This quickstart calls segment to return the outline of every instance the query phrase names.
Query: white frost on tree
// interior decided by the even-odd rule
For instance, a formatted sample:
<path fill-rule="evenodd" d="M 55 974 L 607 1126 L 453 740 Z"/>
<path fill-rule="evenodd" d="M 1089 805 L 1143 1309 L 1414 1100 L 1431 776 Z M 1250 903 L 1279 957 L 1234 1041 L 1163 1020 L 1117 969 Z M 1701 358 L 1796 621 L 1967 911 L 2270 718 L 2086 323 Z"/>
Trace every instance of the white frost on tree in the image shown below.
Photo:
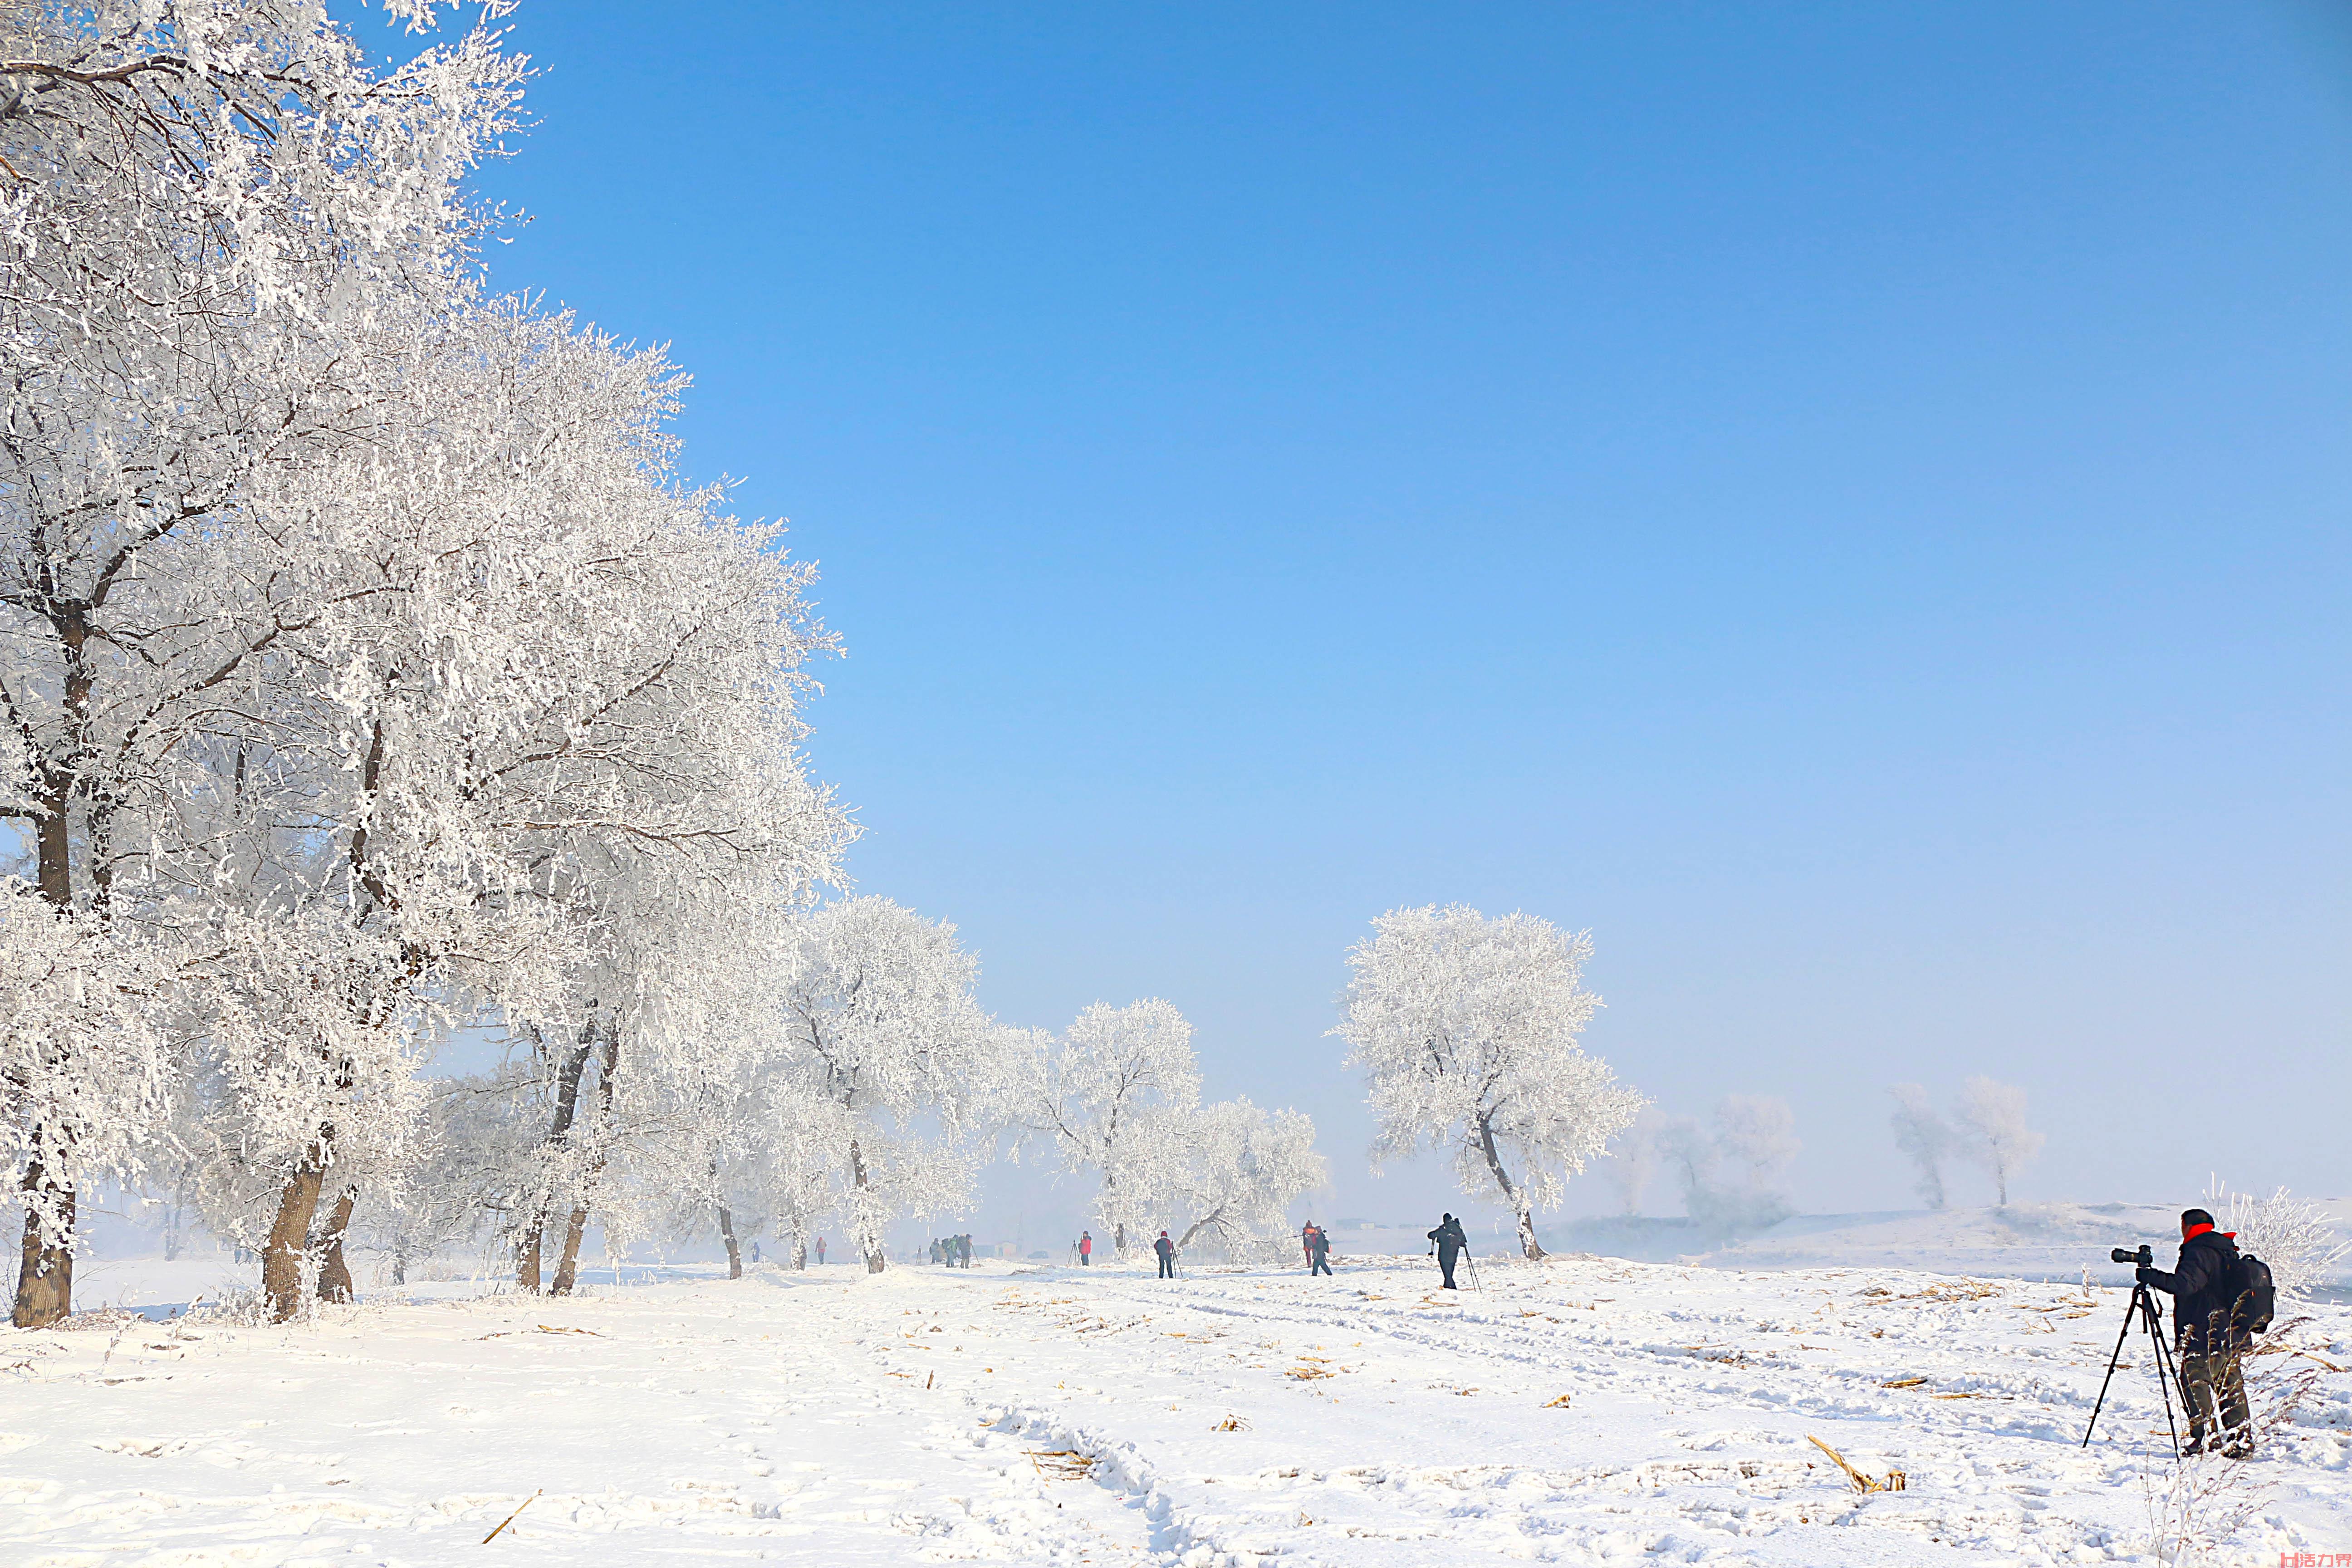
<path fill-rule="evenodd" d="M 1654 1106 L 1646 1106 L 1610 1151 L 1603 1167 L 1619 1191 L 1622 1212 L 1629 1217 L 1640 1215 L 1647 1194 L 1665 1164 L 1665 1152 L 1660 1141 L 1670 1124 L 1669 1119 Z"/>
<path fill-rule="evenodd" d="M 1953 1129 L 1933 1105 L 1924 1086 L 1913 1083 L 1895 1085 L 1890 1092 L 1896 1103 L 1891 1118 L 1896 1146 L 1916 1166 L 1917 1194 L 1930 1210 L 1944 1210 L 1948 1200 L 1942 1168 L 1958 1142 Z"/>
<path fill-rule="evenodd" d="M 1151 1151 L 1146 1177 L 1153 1190 L 1151 1206 L 1164 1221 L 1180 1256 L 1210 1242 L 1234 1260 L 1284 1257 L 1292 1244 L 1287 1219 L 1290 1205 L 1328 1184 L 1328 1163 L 1315 1149 L 1315 1128 L 1310 1117 L 1293 1110 L 1266 1110 L 1244 1099 L 1153 1112 L 1143 1145 Z"/>
<path fill-rule="evenodd" d="M 1658 1165 L 1675 1179 L 1687 1215 L 1706 1231 L 1727 1236 L 1769 1227 L 1792 1212 L 1781 1183 L 1787 1165 L 1802 1146 L 1794 1132 L 1794 1115 L 1786 1101 L 1776 1097 L 1726 1095 L 1714 1109 L 1711 1125 L 1690 1117 L 1666 1118 L 1656 1123 L 1651 1136 Z"/>
<path fill-rule="evenodd" d="M 1376 1163 L 1426 1148 L 1449 1150 L 1465 1193 L 1496 1202 L 1513 1214 L 1525 1256 L 1540 1258 L 1533 1215 L 1558 1204 L 1569 1175 L 1580 1172 L 1640 1112 L 1643 1098 L 1618 1082 L 1606 1063 L 1582 1051 L 1579 1037 L 1600 1001 L 1580 984 L 1591 939 L 1517 911 L 1494 920 L 1463 905 L 1396 910 L 1375 919 L 1373 935 L 1351 949 L 1342 1024 L 1334 1031 L 1351 1047 L 1346 1063 L 1364 1068 L 1380 1131 L 1371 1152 Z"/>
<path fill-rule="evenodd" d="M 1983 1076 L 1969 1078 L 1962 1089 L 1958 1119 L 1964 1132 L 1962 1150 L 1970 1160 L 1982 1165 L 1995 1179 L 1998 1205 L 2008 1205 L 2011 1179 L 2042 1150 L 2045 1135 L 2028 1127 L 2025 1091 L 2020 1087 L 2002 1084 Z"/>
<path fill-rule="evenodd" d="M 805 1096 L 827 1108 L 845 1173 L 842 1210 L 870 1273 L 885 1269 L 884 1228 L 901 1214 L 926 1215 L 952 1210 L 971 1191 L 979 1136 L 1003 1097 L 1004 1034 L 983 1015 L 971 994 L 979 968 L 946 923 L 934 923 L 883 897 L 863 896 L 825 907 L 803 922 L 796 973 L 784 993 L 789 1069 Z"/>
<path fill-rule="evenodd" d="M 1187 1112 L 1198 1104 L 1201 1080 L 1191 1043 L 1191 1026 L 1170 1002 L 1151 997 L 1117 1008 L 1097 1002 L 1080 1014 L 1060 1038 L 1031 1057 L 1021 1114 L 1030 1130 L 1050 1140 L 1066 1171 L 1093 1170 L 1099 1177 L 1096 1215 L 1110 1230 L 1117 1251 L 1124 1257 L 1130 1245 L 1129 1230 L 1144 1225 L 1156 1184 L 1142 1136 L 1148 1115 Z"/>
<path fill-rule="evenodd" d="M 2309 1301 L 2316 1291 L 2334 1283 L 2336 1269 L 2352 1252 L 2352 1247 L 2322 1205 L 2296 1196 L 2282 1185 L 2266 1196 L 2231 1191 L 2217 1177 L 2209 1182 L 2204 1206 L 2220 1217 L 2220 1228 L 2234 1233 L 2239 1251 L 2259 1257 L 2272 1271 L 2274 1285 L 2283 1293 Z"/>
<path fill-rule="evenodd" d="M 135 977 L 219 962 L 225 921 L 248 910 L 215 894 L 202 869 L 289 847 L 211 833 L 227 795 L 291 763 L 322 777 L 326 760 L 306 750 L 337 663 L 320 659 L 330 620 L 375 590 L 341 574 L 348 538 L 320 552 L 310 510 L 334 495 L 325 471 L 382 437 L 398 397 L 391 349 L 468 297 L 470 247 L 484 227 L 461 180 L 511 124 L 524 68 L 487 26 L 381 73 L 318 4 L 96 0 L 81 5 L 9 5 L 0 20 L 9 70 L 0 89 L 0 283 L 11 325 L 0 338 L 0 813 L 25 835 L 31 882 L 61 919 L 90 914 L 112 925 L 107 950 L 126 966 L 116 995 L 152 994 Z M 109 1137 L 65 1145 L 25 1121 L 16 1141 L 50 1155 L 18 1173 L 26 1258 L 13 1321 L 39 1327 L 69 1311 L 71 1217 L 83 1151 L 101 1158 Z M 310 944 L 310 977 L 365 1008 L 388 1001 L 353 973 L 316 925 L 290 939 Z M 104 1078 L 120 1050 L 163 1039 L 153 1023 L 63 1047 Z M 404 0 L 400 14 L 429 23 L 442 7 Z M 160 1057 L 142 1075 L 176 1070 Z"/>

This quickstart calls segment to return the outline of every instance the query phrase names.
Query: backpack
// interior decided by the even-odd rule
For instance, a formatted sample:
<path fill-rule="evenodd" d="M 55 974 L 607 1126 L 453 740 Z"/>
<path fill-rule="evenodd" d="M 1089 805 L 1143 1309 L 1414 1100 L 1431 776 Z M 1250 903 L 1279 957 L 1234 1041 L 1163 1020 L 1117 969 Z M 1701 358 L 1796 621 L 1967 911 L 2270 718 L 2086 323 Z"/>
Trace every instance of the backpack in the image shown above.
<path fill-rule="evenodd" d="M 2258 1257 L 2242 1252 L 2238 1258 L 2238 1285 L 2232 1314 L 2239 1325 L 2253 1332 L 2263 1332 L 2273 1324 L 2275 1311 L 2275 1289 L 2271 1270 Z"/>

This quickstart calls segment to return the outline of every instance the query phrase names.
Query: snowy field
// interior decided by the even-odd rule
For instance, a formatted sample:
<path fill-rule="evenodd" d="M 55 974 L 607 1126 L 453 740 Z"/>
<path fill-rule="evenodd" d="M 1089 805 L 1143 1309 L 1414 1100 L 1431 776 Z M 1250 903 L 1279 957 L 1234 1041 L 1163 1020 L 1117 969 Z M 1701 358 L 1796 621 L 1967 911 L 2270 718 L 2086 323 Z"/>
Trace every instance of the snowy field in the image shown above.
<path fill-rule="evenodd" d="M 1338 1279 L 1237 1269 L 1161 1283 L 1142 1271 L 985 1264 L 972 1271 L 757 1270 L 742 1280 L 639 1269 L 580 1299 L 542 1301 L 430 1285 L 279 1329 L 131 1317 L 79 1332 L 0 1333 L 0 1561 L 53 1568 L 373 1563 L 941 1563 L 1402 1565 L 1482 1560 L 1787 1565 L 2153 1562 L 2150 1446 L 2164 1424 L 2143 1352 L 2130 1358 L 2092 1450 L 2076 1448 L 2124 1306 L 2115 1289 L 1848 1267 L 1745 1271 L 1594 1258 L 1483 1263 L 1483 1290 L 1439 1294 L 1432 1265 L 1417 1258 L 1343 1258 Z M 2352 1310 L 2328 1305 L 2265 1367 L 2317 1370 L 2318 1395 L 2236 1480 L 2253 1514 L 2216 1562 L 2268 1564 L 2282 1552 L 2352 1552 Z M 1904 1471 L 1903 1491 L 1859 1495 L 1811 1436 L 1873 1477 Z"/>

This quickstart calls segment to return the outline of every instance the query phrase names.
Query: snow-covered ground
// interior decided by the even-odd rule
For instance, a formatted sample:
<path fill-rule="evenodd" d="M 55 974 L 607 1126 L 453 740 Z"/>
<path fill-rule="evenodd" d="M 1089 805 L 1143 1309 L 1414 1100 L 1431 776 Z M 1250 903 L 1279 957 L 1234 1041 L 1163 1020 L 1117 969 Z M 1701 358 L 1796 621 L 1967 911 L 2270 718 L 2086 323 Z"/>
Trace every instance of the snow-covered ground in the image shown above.
<path fill-rule="evenodd" d="M 691 1269 L 636 1270 L 571 1300 L 473 1295 L 457 1282 L 386 1294 L 287 1329 L 138 1318 L 78 1332 L 0 1333 L 0 1562 L 66 1568 L 476 1562 L 614 1565 L 674 1562 L 1414 1564 L 1486 1560 L 1796 1564 L 2148 1563 L 2163 1420 L 2143 1348 L 2134 1347 L 2089 1452 L 2077 1447 L 2126 1300 L 2115 1289 L 1852 1267 L 1740 1270 L 1577 1258 L 1538 1267 L 1482 1260 L 1482 1290 L 1442 1294 L 1424 1258 L 1343 1257 L 1339 1278 L 1242 1269 L 1160 1282 L 1142 1270 L 986 1264 L 968 1273 L 913 1266 L 871 1279 L 847 1267 L 722 1280 Z M 2223 1562 L 2273 1563 L 2280 1552 L 2352 1552 L 2352 1310 L 2330 1305 L 2262 1369 L 2318 1372 L 2320 1394 L 2251 1466 L 2212 1465 L 2256 1505 Z M 1904 1471 L 1906 1489 L 1861 1496 L 1811 1436 L 1874 1477 Z M 193 1293 L 187 1271 L 137 1285 L 122 1265 L 126 1294 Z"/>

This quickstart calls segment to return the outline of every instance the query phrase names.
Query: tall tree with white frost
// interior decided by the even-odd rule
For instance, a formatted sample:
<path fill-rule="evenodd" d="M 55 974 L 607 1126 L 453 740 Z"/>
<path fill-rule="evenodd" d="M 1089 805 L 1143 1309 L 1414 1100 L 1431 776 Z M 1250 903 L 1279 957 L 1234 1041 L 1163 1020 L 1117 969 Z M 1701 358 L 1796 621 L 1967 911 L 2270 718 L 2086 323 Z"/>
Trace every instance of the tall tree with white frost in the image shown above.
<path fill-rule="evenodd" d="M 322 6 L 305 0 L 97 0 L 0 11 L 0 293 L 10 313 L 0 363 L 0 804 L 29 837 L 34 884 L 59 920 L 94 919 L 116 928 L 94 956 L 127 965 L 116 996 L 166 997 L 136 980 L 219 952 L 200 879 L 164 892 L 144 885 L 160 863 L 226 852 L 184 835 L 180 808 L 226 778 L 221 763 L 282 745 L 261 716 L 294 669 L 289 645 L 358 584 L 330 585 L 299 513 L 275 505 L 324 458 L 373 435 L 384 321 L 431 316 L 464 291 L 467 247 L 481 226 L 458 182 L 510 123 L 522 70 L 485 28 L 380 75 Z M 37 1095 L 12 1097 L 27 1257 L 13 1321 L 37 1327 L 68 1311 L 76 1167 L 121 1139 L 74 1134 L 45 1121 Z M 140 1024 L 103 1045 L 74 1037 L 51 1042 L 57 1071 L 78 1073 L 79 1054 L 156 1045 L 163 1032 Z M 425 0 L 394 0 L 394 13 L 425 24 L 443 8 Z M 116 1109 L 126 1119 L 149 1115 L 142 1100 Z"/>
<path fill-rule="evenodd" d="M 1451 1149 L 1465 1194 L 1490 1197 L 1515 1214 L 1522 1250 L 1530 1260 L 1544 1256 L 1534 1231 L 1535 1211 L 1558 1205 L 1567 1176 L 1579 1172 L 1632 1122 L 1645 1100 L 1618 1081 L 1606 1063 L 1582 1051 L 1578 1038 L 1600 1001 L 1579 984 L 1591 939 L 1520 912 L 1492 919 L 1463 905 L 1396 910 L 1375 919 L 1373 935 L 1351 950 L 1340 1037 L 1351 1047 L 1347 1064 L 1365 1068 L 1380 1131 L 1372 1150 L 1375 1162 L 1411 1154 L 1422 1147 Z"/>
<path fill-rule="evenodd" d="M 845 1214 L 869 1272 L 886 1268 L 883 1227 L 899 1213 L 936 1214 L 962 1202 L 973 1174 L 971 1140 L 1003 1100 L 1003 1037 L 971 996 L 979 965 L 956 942 L 953 926 L 931 922 L 885 898 L 866 895 L 827 906 L 803 922 L 796 971 L 783 993 L 789 1070 L 806 1097 L 828 1107 L 845 1170 Z"/>
<path fill-rule="evenodd" d="M 1328 1184 L 1328 1163 L 1316 1150 L 1312 1119 L 1294 1110 L 1265 1110 L 1244 1099 L 1149 1113 L 1137 1144 L 1136 1185 L 1149 1188 L 1151 1204 L 1169 1220 L 1177 1251 L 1183 1255 L 1205 1237 L 1234 1260 L 1283 1255 L 1295 1241 L 1288 1236 L 1287 1211 L 1293 1203 Z"/>
<path fill-rule="evenodd" d="M 1153 997 L 1117 1008 L 1097 1002 L 1080 1014 L 1056 1045 L 1031 1063 L 1032 1077 L 1024 1096 L 1029 1126 L 1051 1139 L 1066 1170 L 1094 1169 L 1101 1176 L 1097 1210 L 1122 1257 L 1129 1249 L 1129 1226 L 1143 1224 L 1147 1188 L 1131 1170 L 1142 1118 L 1151 1110 L 1183 1112 L 1198 1104 L 1201 1079 L 1191 1046 L 1191 1026 L 1172 1005 Z"/>
<path fill-rule="evenodd" d="M 1948 1205 L 1942 1166 L 1957 1142 L 1953 1130 L 1933 1106 L 1923 1085 L 1908 1083 L 1895 1086 L 1890 1091 L 1896 1103 L 1892 1121 L 1897 1149 L 1913 1162 L 1917 1172 L 1916 1190 L 1930 1210 L 1941 1211 Z"/>
<path fill-rule="evenodd" d="M 1605 1169 L 1619 1190 L 1622 1212 L 1628 1218 L 1641 1214 L 1646 1194 L 1664 1163 L 1665 1152 L 1661 1140 L 1668 1126 L 1668 1119 L 1654 1106 L 1644 1107 L 1609 1153 Z"/>
<path fill-rule="evenodd" d="M 1984 1165 L 1996 1181 L 1998 1203 L 2006 1207 L 2011 1178 L 2037 1154 L 2046 1140 L 2043 1134 L 2027 1127 L 2025 1090 L 1979 1076 L 1967 1079 L 1961 1093 L 1960 1121 L 1969 1136 L 1964 1147 L 1970 1157 Z"/>

